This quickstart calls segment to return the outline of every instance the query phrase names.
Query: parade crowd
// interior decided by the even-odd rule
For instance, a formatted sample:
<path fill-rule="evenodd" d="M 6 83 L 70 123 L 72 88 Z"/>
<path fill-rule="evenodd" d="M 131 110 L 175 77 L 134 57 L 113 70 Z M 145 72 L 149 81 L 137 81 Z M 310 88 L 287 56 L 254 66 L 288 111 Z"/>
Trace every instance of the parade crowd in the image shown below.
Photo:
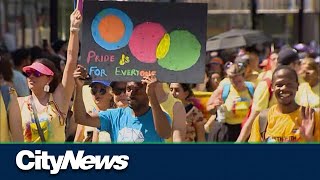
<path fill-rule="evenodd" d="M 0 83 L 1 87 L 0 104 L 0 142 L 51 143 L 78 142 L 111 143 L 133 142 L 138 143 L 144 142 L 148 143 L 213 142 L 319 142 L 320 138 L 320 67 L 319 52 L 301 44 L 294 47 L 286 46 L 272 48 L 261 61 L 261 53 L 256 46 L 239 48 L 236 52 L 226 58 L 219 52 L 211 56 L 206 64 L 206 69 L 204 82 L 200 84 L 170 83 L 158 81 L 156 75 L 144 76 L 140 82 L 97 81 L 91 80 L 86 68 L 79 63 L 79 40 L 82 17 L 79 11 L 75 10 L 70 17 L 70 36 L 67 42 L 60 40 L 42 47 L 22 48 L 9 52 L 2 48 L 0 53 Z M 209 94 L 204 104 L 201 94 Z"/>

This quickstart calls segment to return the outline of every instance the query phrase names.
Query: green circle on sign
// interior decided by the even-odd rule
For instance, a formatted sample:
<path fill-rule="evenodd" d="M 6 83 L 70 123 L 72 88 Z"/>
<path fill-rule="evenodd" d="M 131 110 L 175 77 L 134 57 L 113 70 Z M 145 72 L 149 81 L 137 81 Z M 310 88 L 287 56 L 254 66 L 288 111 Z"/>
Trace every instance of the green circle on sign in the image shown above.
<path fill-rule="evenodd" d="M 201 47 L 200 43 L 194 35 L 188 31 L 184 30 L 176 30 L 170 33 L 170 46 L 169 51 L 166 56 L 162 59 L 158 60 L 158 64 L 163 68 L 168 69 L 174 71 L 182 71 L 188 69 L 195 64 L 198 60 L 200 56 Z"/>

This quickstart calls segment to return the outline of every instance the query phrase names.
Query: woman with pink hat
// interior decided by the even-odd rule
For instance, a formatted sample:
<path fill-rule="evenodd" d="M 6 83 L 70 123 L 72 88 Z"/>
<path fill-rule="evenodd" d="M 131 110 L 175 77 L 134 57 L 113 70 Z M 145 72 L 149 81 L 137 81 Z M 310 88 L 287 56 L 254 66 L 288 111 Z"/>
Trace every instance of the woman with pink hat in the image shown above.
<path fill-rule="evenodd" d="M 37 59 L 32 65 L 24 67 L 23 70 L 26 75 L 29 88 L 32 92 L 30 96 L 19 98 L 19 105 L 21 110 L 24 139 L 25 142 L 65 142 L 65 121 L 74 87 L 74 82 L 73 73 L 77 65 L 77 59 L 79 48 L 79 36 L 78 34 L 80 25 L 82 20 L 82 16 L 78 10 L 75 10 L 70 17 L 71 24 L 70 25 L 70 33 L 68 49 L 68 55 L 66 64 L 61 81 L 53 62 L 46 59 Z"/>

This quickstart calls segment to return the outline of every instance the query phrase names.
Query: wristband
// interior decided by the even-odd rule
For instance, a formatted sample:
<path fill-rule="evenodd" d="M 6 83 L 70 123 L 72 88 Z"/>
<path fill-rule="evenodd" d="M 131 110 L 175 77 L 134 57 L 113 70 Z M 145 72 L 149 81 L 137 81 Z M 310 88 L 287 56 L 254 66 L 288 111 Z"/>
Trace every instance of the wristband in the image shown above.
<path fill-rule="evenodd" d="M 79 32 L 80 30 L 80 28 L 72 27 L 70 27 L 70 31 L 73 32 Z"/>

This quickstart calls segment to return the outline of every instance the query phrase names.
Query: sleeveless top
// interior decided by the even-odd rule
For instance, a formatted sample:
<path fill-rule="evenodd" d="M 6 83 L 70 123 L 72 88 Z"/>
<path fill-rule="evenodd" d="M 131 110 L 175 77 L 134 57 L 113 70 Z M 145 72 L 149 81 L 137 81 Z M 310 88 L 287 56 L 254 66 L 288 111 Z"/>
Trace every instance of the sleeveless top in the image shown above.
<path fill-rule="evenodd" d="M 50 94 L 49 100 L 46 107 L 41 111 L 37 112 L 38 117 L 46 142 L 65 142 L 65 114 L 61 113 L 53 99 L 51 92 Z M 25 142 L 41 142 L 41 141 L 35 121 L 33 112 L 30 97 L 32 96 L 28 96 L 24 98 L 23 103 L 20 108 L 21 110 L 22 120 L 24 139 Z"/>
<path fill-rule="evenodd" d="M 172 127 L 174 119 L 173 116 L 173 109 L 174 105 L 176 102 L 180 102 L 181 101 L 175 98 L 169 93 L 168 92 L 168 96 L 167 100 L 161 103 L 160 104 L 161 107 L 163 111 L 167 113 L 170 117 L 172 121 L 171 126 Z M 167 139 L 166 138 L 166 142 L 171 142 L 173 141 L 172 136 L 174 134 L 171 134 L 171 137 Z"/>
<path fill-rule="evenodd" d="M 229 94 L 225 102 L 224 101 L 224 105 L 226 109 L 225 113 L 226 123 L 234 125 L 237 124 L 241 124 L 244 118 L 246 117 L 251 105 L 252 98 L 247 88 L 245 90 L 241 91 L 237 91 L 234 87 L 235 86 L 231 85 Z"/>

